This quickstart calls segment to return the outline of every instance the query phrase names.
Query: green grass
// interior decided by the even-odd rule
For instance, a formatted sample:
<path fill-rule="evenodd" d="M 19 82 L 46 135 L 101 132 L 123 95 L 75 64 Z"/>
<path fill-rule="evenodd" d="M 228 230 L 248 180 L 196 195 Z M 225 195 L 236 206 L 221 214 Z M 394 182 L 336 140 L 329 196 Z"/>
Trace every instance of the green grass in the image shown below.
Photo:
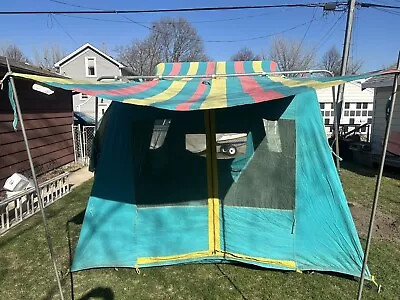
<path fill-rule="evenodd" d="M 164 267 L 144 268 L 137 275 L 134 269 L 102 269 L 78 272 L 73 274 L 74 299 L 253 299 L 354 299 L 357 293 L 358 283 L 350 278 L 333 274 L 283 272 L 236 265 L 191 264 Z M 0 239 L 0 299 L 59 299 L 57 287 L 45 239 L 40 215 L 36 215 L 13 229 Z M 71 298 L 70 276 L 68 272 L 69 256 L 67 221 L 73 218 L 75 223 L 69 223 L 70 240 L 75 248 L 80 228 L 79 224 L 89 195 L 92 181 L 77 188 L 67 196 L 46 209 L 58 261 L 62 274 L 64 293 L 67 299 Z M 395 243 L 382 240 L 373 240 L 369 263 L 369 267 L 383 288 L 379 295 L 369 282 L 364 293 L 364 299 L 399 299 L 400 273 L 399 263 L 400 259 L 400 245 Z M 374 177 L 358 175 L 355 171 L 342 170 L 342 178 L 349 200 L 369 206 L 372 201 L 374 185 Z M 400 211 L 399 180 L 384 178 L 381 196 L 381 208 L 398 216 Z"/>

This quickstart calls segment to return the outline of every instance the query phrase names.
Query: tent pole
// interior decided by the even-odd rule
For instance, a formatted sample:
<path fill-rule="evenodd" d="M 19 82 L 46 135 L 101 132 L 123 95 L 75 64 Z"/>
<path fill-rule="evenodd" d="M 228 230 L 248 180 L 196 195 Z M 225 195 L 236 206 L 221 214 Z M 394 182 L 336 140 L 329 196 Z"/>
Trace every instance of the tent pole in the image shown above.
<path fill-rule="evenodd" d="M 334 115 L 334 124 L 335 144 L 335 151 L 336 165 L 337 171 L 340 171 L 340 166 L 339 147 L 339 132 L 338 134 L 339 129 L 338 122 L 337 105 L 335 93 L 335 88 L 333 85 L 332 90 L 333 101 Z"/>
<path fill-rule="evenodd" d="M 25 129 L 21 110 L 17 93 L 13 77 L 11 75 L 9 81 L 10 82 L 12 89 L 16 106 L 16 108 L 22 131 L 24 142 L 28 157 L 32 175 L 33 180 L 37 196 L 42 217 L 45 233 L 46 238 L 50 254 L 54 269 L 59 290 L 61 299 L 64 300 L 64 298 L 60 279 L 57 267 L 56 260 L 53 248 L 51 236 L 50 235 L 46 217 L 44 210 L 43 204 L 39 187 L 31 154 Z M 11 68 L 8 59 L 6 58 L 7 63 L 8 71 L 11 72 Z"/>
<path fill-rule="evenodd" d="M 95 132 L 97 131 L 98 127 L 98 97 L 95 97 Z"/>
<path fill-rule="evenodd" d="M 387 148 L 391 127 L 395 104 L 397 91 L 398 81 L 398 77 L 399 73 L 395 73 L 394 76 L 391 99 L 392 99 L 390 109 L 389 118 L 386 125 L 380 165 L 380 167 L 377 179 L 375 188 L 375 192 L 369 227 L 364 257 L 361 274 L 361 276 L 358 293 L 358 300 L 361 300 L 362 296 L 364 279 L 365 279 L 365 273 L 368 257 L 374 224 L 375 215 L 376 215 L 377 206 L 382 178 Z M 397 70 L 400 70 L 400 51 L 399 51 L 397 63 Z"/>

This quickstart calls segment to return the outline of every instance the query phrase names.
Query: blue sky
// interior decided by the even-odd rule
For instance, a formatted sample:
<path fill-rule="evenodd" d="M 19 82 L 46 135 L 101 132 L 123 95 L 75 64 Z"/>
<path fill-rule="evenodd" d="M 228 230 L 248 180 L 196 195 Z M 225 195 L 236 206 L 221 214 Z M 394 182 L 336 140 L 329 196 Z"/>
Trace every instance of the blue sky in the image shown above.
<path fill-rule="evenodd" d="M 228 60 L 233 53 L 245 46 L 257 53 L 267 52 L 272 39 L 279 33 L 285 37 L 302 40 L 304 36 L 304 44 L 317 49 L 320 56 L 334 44 L 341 51 L 343 42 L 346 16 L 339 12 L 323 15 L 322 9 L 306 8 L 293 8 L 291 9 L 272 9 L 236 11 L 197 12 L 160 14 L 162 13 L 126 15 L 132 20 L 148 25 L 153 21 L 166 16 L 183 16 L 193 23 L 204 40 L 207 54 L 215 60 Z M 116 55 L 114 51 L 117 46 L 129 44 L 132 40 L 144 38 L 148 33 L 148 29 L 137 25 L 118 15 L 106 15 L 86 16 L 110 21 L 97 21 L 58 15 L 54 17 L 46 15 L 37 16 L 0 16 L 0 24 L 2 31 L 0 38 L 0 47 L 14 42 L 28 55 L 32 55 L 35 49 L 39 49 L 47 45 L 58 44 L 69 53 L 88 41 L 101 49 L 105 45 L 111 55 Z M 400 9 L 393 14 L 369 8 L 357 9 L 351 55 L 364 61 L 363 71 L 370 71 L 395 62 L 400 48 L 400 40 L 398 36 L 398 28 L 400 24 Z M 61 0 L 67 3 L 102 9 L 143 9 L 189 7 L 189 1 L 172 0 L 168 1 L 128 1 L 116 0 L 112 1 L 96 0 Z M 15 0 L 11 1 L 2 1 L 1 10 L 70 10 L 79 9 L 46 0 Z M 195 6 L 216 6 L 277 4 L 281 1 L 246 1 L 242 0 L 218 1 L 195 1 Z M 239 40 L 268 35 L 272 35 L 266 38 L 229 43 L 225 42 L 216 43 L 211 41 Z M 400 0 L 374 1 L 369 1 L 384 4 L 400 5 Z M 317 1 L 299 0 L 291 3 L 309 3 Z M 216 22 L 207 21 L 225 20 Z"/>

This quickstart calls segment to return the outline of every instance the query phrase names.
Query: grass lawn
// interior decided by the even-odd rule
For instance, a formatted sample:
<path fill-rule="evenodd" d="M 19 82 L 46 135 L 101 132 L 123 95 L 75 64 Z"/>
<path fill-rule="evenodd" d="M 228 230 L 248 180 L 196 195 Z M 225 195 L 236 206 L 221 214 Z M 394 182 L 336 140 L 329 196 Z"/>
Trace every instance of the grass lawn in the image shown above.
<path fill-rule="evenodd" d="M 192 264 L 166 267 L 144 268 L 139 275 L 132 269 L 103 269 L 78 272 L 73 275 L 74 299 L 253 299 L 355 299 L 357 293 L 358 283 L 352 279 L 335 274 L 301 274 L 293 272 L 283 272 L 236 265 Z M 0 239 L 0 299 L 59 299 L 58 292 L 39 214 L 37 214 L 12 230 Z M 69 262 L 68 231 L 74 249 L 78 238 L 84 209 L 90 192 L 92 181 L 77 188 L 67 196 L 46 209 L 58 261 L 62 273 L 63 285 L 66 299 L 71 299 L 71 286 L 68 272 Z M 398 240 L 374 239 L 372 244 L 369 265 L 371 271 L 383 287 L 379 295 L 369 282 L 364 291 L 364 299 L 399 299 L 400 291 L 400 244 Z M 357 173 L 351 170 L 351 166 L 341 172 L 342 180 L 349 200 L 369 207 L 372 201 L 375 181 L 373 174 L 370 170 L 357 169 Z M 380 206 L 381 211 L 389 213 L 400 221 L 400 180 L 387 177 L 383 181 Z M 67 231 L 67 221 L 73 219 L 69 226 Z"/>

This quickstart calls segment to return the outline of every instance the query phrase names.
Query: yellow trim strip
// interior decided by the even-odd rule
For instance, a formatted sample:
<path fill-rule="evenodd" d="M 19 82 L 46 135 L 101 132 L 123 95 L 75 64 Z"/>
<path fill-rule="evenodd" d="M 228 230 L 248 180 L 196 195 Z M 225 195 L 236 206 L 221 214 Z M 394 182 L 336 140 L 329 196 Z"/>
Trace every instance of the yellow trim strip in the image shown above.
<path fill-rule="evenodd" d="M 211 110 L 205 112 L 206 141 L 207 148 L 206 149 L 207 172 L 208 188 L 208 227 L 209 249 L 210 254 L 220 250 L 220 212 L 218 194 L 217 164 L 216 159 L 216 138 L 215 115 L 215 111 Z"/>
<path fill-rule="evenodd" d="M 160 262 L 173 261 L 189 259 L 213 258 L 218 259 L 238 259 L 246 261 L 256 262 L 268 264 L 275 265 L 292 269 L 296 271 L 298 270 L 296 267 L 296 262 L 288 260 L 279 260 L 264 258 L 248 256 L 239 254 L 223 252 L 224 251 L 217 251 L 214 255 L 207 251 L 199 251 L 186 254 L 178 255 L 165 256 L 155 257 L 139 257 L 137 260 L 137 266 L 144 265 L 152 264 Z"/>
<path fill-rule="evenodd" d="M 212 197 L 213 205 L 214 230 L 215 244 L 215 250 L 220 252 L 221 248 L 220 223 L 220 204 L 218 182 L 217 156 L 216 129 L 216 121 L 215 110 L 210 110 L 210 125 L 211 137 L 212 137 L 211 141 L 211 145 L 212 161 L 211 159 L 212 167 L 212 183 L 213 199 Z"/>

